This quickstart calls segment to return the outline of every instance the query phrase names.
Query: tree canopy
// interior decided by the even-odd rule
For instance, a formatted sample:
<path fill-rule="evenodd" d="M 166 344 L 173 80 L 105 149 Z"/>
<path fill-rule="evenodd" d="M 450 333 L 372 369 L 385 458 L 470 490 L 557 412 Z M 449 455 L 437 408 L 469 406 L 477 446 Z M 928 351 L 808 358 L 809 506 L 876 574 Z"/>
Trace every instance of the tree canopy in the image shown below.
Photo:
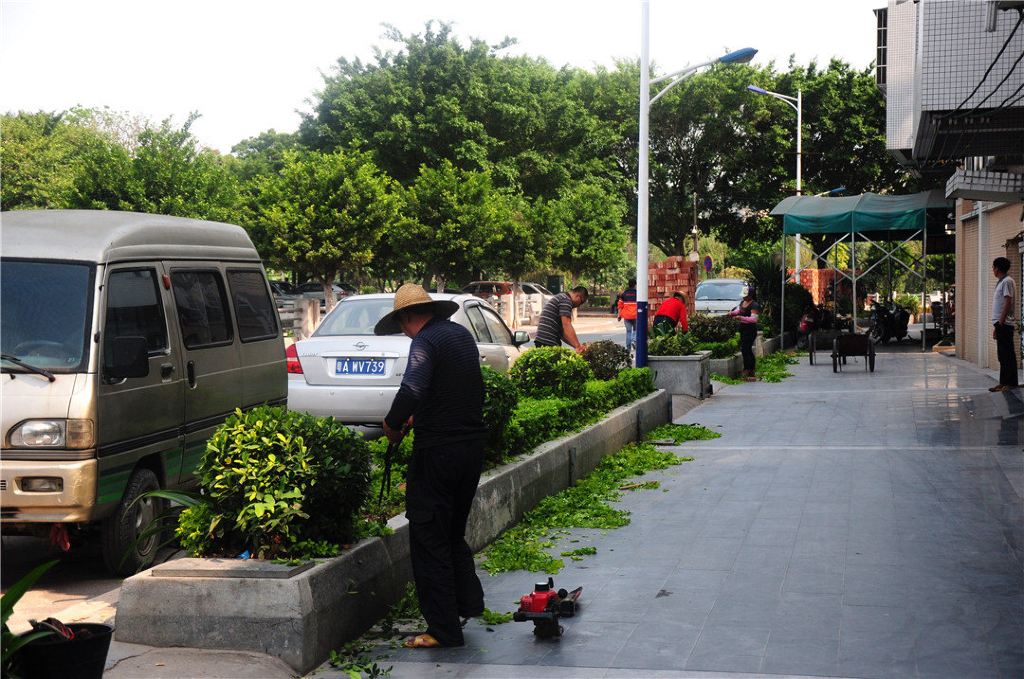
<path fill-rule="evenodd" d="M 106 110 L 75 109 L 64 113 L 10 113 L 0 118 L 0 198 L 5 208 L 103 208 L 166 213 L 240 223 L 249 228 L 260 251 L 274 267 L 328 281 L 339 275 L 380 282 L 413 279 L 459 283 L 478 276 L 513 278 L 548 269 L 605 280 L 608 273 L 628 270 L 636 219 L 638 61 L 621 61 L 611 68 L 555 68 L 543 59 L 506 54 L 511 38 L 496 44 L 456 38 L 450 25 L 432 22 L 413 35 L 388 28 L 389 50 L 378 49 L 369 62 L 340 58 L 295 131 L 269 130 L 238 143 L 228 157 L 202 148 L 191 132 L 196 113 L 179 126 L 168 120 L 158 124 Z M 795 190 L 795 114 L 782 101 L 748 92 L 747 84 L 792 95 L 803 90 L 803 193 L 845 186 L 849 192 L 915 190 L 914 181 L 884 151 L 884 100 L 869 72 L 841 63 L 797 65 L 791 61 L 784 70 L 773 65 L 716 66 L 681 83 L 652 106 L 650 120 L 650 241 L 667 254 L 685 254 L 695 196 L 700 229 L 737 252 L 760 252 L 781 233 L 767 210 Z"/>

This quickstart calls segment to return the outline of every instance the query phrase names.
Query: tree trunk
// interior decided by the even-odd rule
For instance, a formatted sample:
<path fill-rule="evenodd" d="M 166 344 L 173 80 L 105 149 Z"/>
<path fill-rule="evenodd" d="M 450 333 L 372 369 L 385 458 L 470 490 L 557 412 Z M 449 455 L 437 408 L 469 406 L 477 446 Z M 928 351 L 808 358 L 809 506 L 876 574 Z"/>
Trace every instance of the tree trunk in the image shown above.
<path fill-rule="evenodd" d="M 334 307 L 336 302 L 333 289 L 333 284 L 325 281 L 323 277 L 321 280 L 325 297 L 325 310 L 329 313 Z"/>

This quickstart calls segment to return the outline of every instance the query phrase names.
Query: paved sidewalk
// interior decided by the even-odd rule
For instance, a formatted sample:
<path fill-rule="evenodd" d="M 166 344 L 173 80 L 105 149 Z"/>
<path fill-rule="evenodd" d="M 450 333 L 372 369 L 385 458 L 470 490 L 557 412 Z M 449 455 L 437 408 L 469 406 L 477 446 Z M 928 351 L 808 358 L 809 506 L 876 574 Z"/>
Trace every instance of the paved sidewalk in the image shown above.
<path fill-rule="evenodd" d="M 696 460 L 650 476 L 661 480 L 663 489 L 627 493 L 621 504 L 632 512 L 633 524 L 615 531 L 575 530 L 573 548 L 593 543 L 598 554 L 570 564 L 555 578 L 558 586 L 584 586 L 582 614 L 565 622 L 566 632 L 561 642 L 536 642 L 527 623 L 508 623 L 490 629 L 470 621 L 465 648 L 422 651 L 388 650 L 393 677 L 635 677 L 724 676 L 718 673 L 871 677 L 1019 677 L 1024 675 L 1024 623 L 1022 573 L 1024 554 L 1024 460 L 1024 405 L 1016 393 L 989 394 L 993 381 L 981 372 L 936 354 L 880 354 L 874 375 L 852 360 L 843 374 L 833 375 L 830 364 L 793 366 L 796 375 L 778 384 L 716 385 L 716 396 L 683 418 L 722 431 L 722 439 L 680 445 L 678 452 Z M 509 611 L 540 575 L 519 572 L 483 578 L 489 608 Z M 344 676 L 326 667 L 315 676 Z"/>

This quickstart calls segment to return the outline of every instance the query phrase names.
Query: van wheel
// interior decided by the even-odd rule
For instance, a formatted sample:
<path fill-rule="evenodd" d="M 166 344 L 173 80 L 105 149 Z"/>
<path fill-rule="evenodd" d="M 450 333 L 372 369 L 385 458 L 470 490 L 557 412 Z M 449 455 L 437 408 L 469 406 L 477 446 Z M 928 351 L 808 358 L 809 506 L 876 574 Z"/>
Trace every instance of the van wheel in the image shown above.
<path fill-rule="evenodd" d="M 166 510 L 166 500 L 149 497 L 132 504 L 141 494 L 161 488 L 157 477 L 150 469 L 141 468 L 135 470 L 129 480 L 123 498 L 114 515 L 103 523 L 101 540 L 104 563 L 109 571 L 117 575 L 130 576 L 147 567 L 153 562 L 160 544 L 160 534 L 154 534 L 142 541 L 137 541 L 137 536 L 145 531 L 157 516 Z"/>

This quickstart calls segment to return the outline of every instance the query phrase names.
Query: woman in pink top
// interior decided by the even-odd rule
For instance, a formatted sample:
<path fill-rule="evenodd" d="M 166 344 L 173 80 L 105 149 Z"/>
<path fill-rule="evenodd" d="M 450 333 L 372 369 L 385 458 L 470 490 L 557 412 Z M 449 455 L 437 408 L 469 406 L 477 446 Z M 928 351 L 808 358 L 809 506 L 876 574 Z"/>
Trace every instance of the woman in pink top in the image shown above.
<path fill-rule="evenodd" d="M 739 305 L 728 313 L 732 316 L 737 317 L 740 325 L 740 347 L 743 360 L 743 374 L 747 381 L 755 381 L 755 360 L 753 348 L 757 333 L 757 320 L 761 307 L 756 298 L 756 290 L 754 286 L 748 284 L 743 291 L 744 296 Z"/>

